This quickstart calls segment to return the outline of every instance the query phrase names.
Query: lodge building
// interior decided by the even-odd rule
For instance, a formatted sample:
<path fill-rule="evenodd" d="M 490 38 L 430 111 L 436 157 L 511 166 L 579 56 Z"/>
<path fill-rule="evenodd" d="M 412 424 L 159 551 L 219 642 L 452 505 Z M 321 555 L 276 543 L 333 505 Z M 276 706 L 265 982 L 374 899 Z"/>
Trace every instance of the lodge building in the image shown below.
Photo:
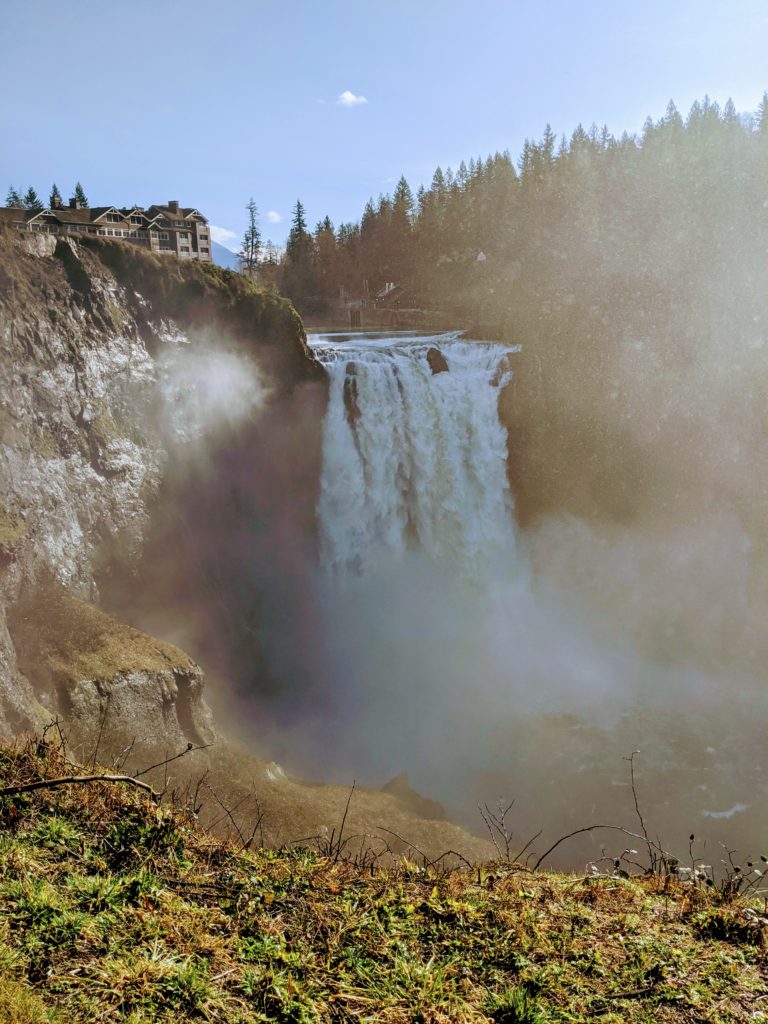
<path fill-rule="evenodd" d="M 60 204 L 40 210 L 12 207 L 0 208 L 0 223 L 8 224 L 20 230 L 68 235 L 73 237 L 88 234 L 120 238 L 156 253 L 174 255 L 181 259 L 195 259 L 211 262 L 211 242 L 208 221 L 197 209 L 180 207 L 178 201 L 171 201 L 164 205 L 153 205 L 147 208 L 84 207 L 74 199 L 67 206 Z"/>

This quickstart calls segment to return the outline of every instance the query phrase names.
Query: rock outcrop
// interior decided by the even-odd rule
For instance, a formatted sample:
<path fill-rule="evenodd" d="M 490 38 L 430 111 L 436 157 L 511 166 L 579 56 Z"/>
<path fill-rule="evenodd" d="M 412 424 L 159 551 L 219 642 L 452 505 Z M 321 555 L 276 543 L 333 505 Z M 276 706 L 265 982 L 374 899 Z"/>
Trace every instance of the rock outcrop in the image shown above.
<path fill-rule="evenodd" d="M 115 736 L 141 735 L 148 742 L 194 742 L 211 734 L 210 716 L 202 700 L 202 675 L 195 663 L 180 651 L 124 626 L 97 610 L 100 576 L 116 567 L 128 574 L 140 558 L 172 446 L 180 447 L 216 427 L 184 369 L 195 365 L 197 377 L 205 378 L 208 366 L 195 364 L 210 347 L 237 360 L 235 374 L 245 367 L 262 390 L 289 391 L 298 381 L 316 379 L 320 372 L 308 352 L 300 320 L 286 300 L 260 292 L 243 278 L 211 266 L 162 259 L 123 243 L 92 239 L 86 245 L 0 230 L 0 685 L 0 734 L 7 736 L 38 728 L 54 714 L 65 715 L 69 729 L 84 736 L 98 728 L 108 706 L 107 725 Z"/>
<path fill-rule="evenodd" d="M 449 371 L 448 363 L 446 358 L 440 350 L 433 346 L 427 350 L 426 358 L 433 375 Z"/>
<path fill-rule="evenodd" d="M 214 740 L 213 718 L 203 699 L 203 675 L 199 666 L 181 650 L 129 626 L 67 593 L 61 586 L 48 582 L 27 593 L 12 609 L 9 619 L 19 666 L 45 711 L 64 722 L 71 746 L 94 745 L 97 732 L 105 750 L 115 750 L 133 743 L 135 750 L 182 749 L 185 744 L 200 745 Z"/>

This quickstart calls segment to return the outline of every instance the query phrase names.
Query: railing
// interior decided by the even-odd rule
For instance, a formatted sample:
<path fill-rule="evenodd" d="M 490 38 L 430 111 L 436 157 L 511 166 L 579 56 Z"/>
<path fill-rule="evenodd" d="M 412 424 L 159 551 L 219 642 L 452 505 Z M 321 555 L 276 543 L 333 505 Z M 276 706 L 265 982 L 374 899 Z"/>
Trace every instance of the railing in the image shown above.
<path fill-rule="evenodd" d="M 93 234 L 104 236 L 145 239 L 150 239 L 150 233 L 144 230 L 135 229 L 135 230 L 128 229 L 108 228 L 100 226 L 72 224 L 31 224 L 23 222 L 14 222 L 12 226 L 20 230 L 42 233 L 67 234 Z"/>
<path fill-rule="evenodd" d="M 77 235 L 86 234 L 121 238 L 131 241 L 149 242 L 149 247 L 151 251 L 165 255 L 175 255 L 182 259 L 200 259 L 211 261 L 210 254 L 202 254 L 198 251 L 190 252 L 179 252 L 173 247 L 159 245 L 156 238 L 149 231 L 113 228 L 91 225 L 55 224 L 32 224 L 24 222 L 11 222 L 11 226 L 19 230 L 37 233 L 68 234 Z"/>

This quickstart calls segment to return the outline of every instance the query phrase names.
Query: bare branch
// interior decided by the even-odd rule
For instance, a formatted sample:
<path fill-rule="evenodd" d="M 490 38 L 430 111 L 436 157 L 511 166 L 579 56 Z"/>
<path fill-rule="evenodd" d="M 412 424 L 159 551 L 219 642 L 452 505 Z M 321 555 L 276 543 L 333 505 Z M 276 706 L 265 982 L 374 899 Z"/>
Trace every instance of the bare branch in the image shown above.
<path fill-rule="evenodd" d="M 656 865 L 656 854 L 650 841 L 646 825 L 640 808 L 636 785 L 634 769 L 634 757 L 641 752 L 636 750 L 628 758 L 624 758 L 629 762 L 630 768 L 630 775 L 631 789 L 637 818 L 638 818 L 649 855 L 650 865 L 651 869 L 655 871 Z"/>
<path fill-rule="evenodd" d="M 157 768 L 164 767 L 176 760 L 185 756 L 193 752 L 205 749 L 213 745 L 212 741 L 211 743 L 195 746 L 190 743 L 184 750 L 144 769 L 142 771 L 135 773 L 134 777 L 139 778 L 147 774 Z"/>
<path fill-rule="evenodd" d="M 73 784 L 88 784 L 93 782 L 122 783 L 132 785 L 147 792 L 154 803 L 158 803 L 159 798 L 151 786 L 130 776 L 122 775 L 115 775 L 97 774 L 82 776 L 69 776 L 46 780 L 39 780 L 32 783 L 0 789 L 0 797 L 11 796 L 42 789 L 58 787 Z"/>
<path fill-rule="evenodd" d="M 533 866 L 532 870 L 536 871 L 547 857 L 560 845 L 567 840 L 577 835 L 593 831 L 599 829 L 604 829 L 618 831 L 633 838 L 643 840 L 647 838 L 640 834 L 634 833 L 620 826 L 600 824 L 595 824 L 575 830 L 563 836 L 559 839 L 548 849 L 540 856 Z"/>

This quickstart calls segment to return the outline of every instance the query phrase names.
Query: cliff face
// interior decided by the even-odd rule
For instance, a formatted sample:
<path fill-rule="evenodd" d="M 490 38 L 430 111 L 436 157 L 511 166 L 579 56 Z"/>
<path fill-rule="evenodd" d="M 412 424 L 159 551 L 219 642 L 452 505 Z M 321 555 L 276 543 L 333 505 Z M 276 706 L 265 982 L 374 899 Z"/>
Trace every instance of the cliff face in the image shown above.
<path fill-rule="evenodd" d="M 0 234 L 0 703 L 0 733 L 8 735 L 38 726 L 60 713 L 76 733 L 89 734 L 103 720 L 117 737 L 140 733 L 145 739 L 198 741 L 210 736 L 210 718 L 202 699 L 202 672 L 188 656 L 93 609 L 103 587 L 118 574 L 128 575 L 139 563 L 164 479 L 189 447 L 233 431 L 235 417 L 247 425 L 258 416 L 270 418 L 299 386 L 317 379 L 318 370 L 307 351 L 300 320 L 285 300 L 261 293 L 237 275 L 208 266 L 164 261 L 123 244 L 91 240 L 85 245 L 7 232 Z M 239 382 L 240 407 L 216 397 L 216 382 L 222 374 Z"/>

